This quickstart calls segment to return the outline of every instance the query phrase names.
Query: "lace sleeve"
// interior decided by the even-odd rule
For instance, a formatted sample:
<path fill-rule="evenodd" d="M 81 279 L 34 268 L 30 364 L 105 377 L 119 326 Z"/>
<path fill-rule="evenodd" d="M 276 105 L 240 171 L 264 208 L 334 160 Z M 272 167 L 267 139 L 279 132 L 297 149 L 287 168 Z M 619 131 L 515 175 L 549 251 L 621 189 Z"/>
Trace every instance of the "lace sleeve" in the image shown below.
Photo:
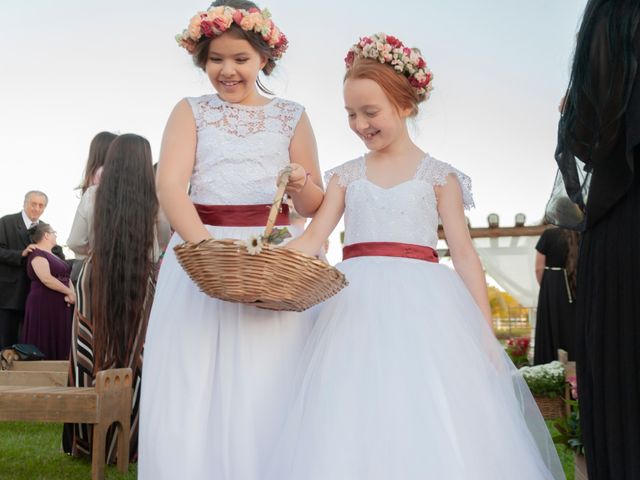
<path fill-rule="evenodd" d="M 475 206 L 472 194 L 472 185 L 471 178 L 447 163 L 431 158 L 423 164 L 421 169 L 418 173 L 417 177 L 435 186 L 444 186 L 447 182 L 447 178 L 450 174 L 454 174 L 460 185 L 462 193 L 463 206 L 467 210 Z"/>
<path fill-rule="evenodd" d="M 364 163 L 362 158 L 358 158 L 345 163 L 326 172 L 324 176 L 325 184 L 328 185 L 334 175 L 338 177 L 338 184 L 340 187 L 347 188 L 350 183 L 364 176 Z"/>
<path fill-rule="evenodd" d="M 284 128 L 290 139 L 292 138 L 296 128 L 305 109 L 302 105 L 292 101 L 280 99 L 275 106 L 277 108 L 281 111 L 282 119 L 283 124 L 287 126 Z"/>

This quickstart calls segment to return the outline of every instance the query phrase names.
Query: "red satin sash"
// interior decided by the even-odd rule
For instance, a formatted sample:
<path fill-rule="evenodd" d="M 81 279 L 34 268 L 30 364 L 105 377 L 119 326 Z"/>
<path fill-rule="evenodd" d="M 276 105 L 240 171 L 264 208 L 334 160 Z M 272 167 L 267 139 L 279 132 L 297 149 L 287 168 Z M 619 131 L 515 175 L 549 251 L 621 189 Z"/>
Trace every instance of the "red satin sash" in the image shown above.
<path fill-rule="evenodd" d="M 438 263 L 438 253 L 432 248 L 418 245 L 392 242 L 362 242 L 343 247 L 343 260 L 361 256 L 384 256 L 410 258 L 436 263 Z"/>
<path fill-rule="evenodd" d="M 271 206 L 270 204 L 258 205 L 210 205 L 194 204 L 199 216 L 204 224 L 213 226 L 236 227 L 248 227 L 265 226 L 267 222 Z M 277 216 L 276 221 L 276 225 L 290 225 L 289 218 L 289 206 L 283 203 Z"/>

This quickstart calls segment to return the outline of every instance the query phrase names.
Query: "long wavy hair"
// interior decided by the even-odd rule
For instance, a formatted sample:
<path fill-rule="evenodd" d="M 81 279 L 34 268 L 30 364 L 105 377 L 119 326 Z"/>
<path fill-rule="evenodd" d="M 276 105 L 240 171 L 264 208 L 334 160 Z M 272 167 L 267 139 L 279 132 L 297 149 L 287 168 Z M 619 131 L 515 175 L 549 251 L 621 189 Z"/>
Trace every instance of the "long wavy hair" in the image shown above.
<path fill-rule="evenodd" d="M 90 280 L 90 302 L 93 330 L 94 367 L 96 371 L 113 366 L 125 367 L 131 352 L 127 351 L 128 344 L 136 334 L 143 319 L 149 277 L 152 270 L 152 252 L 158 207 L 153 173 L 150 143 L 144 138 L 134 134 L 124 134 L 115 139 L 108 150 L 100 184 L 96 192 L 93 223 L 93 241 Z"/>
<path fill-rule="evenodd" d="M 636 0 L 588 0 L 578 32 L 575 51 L 559 135 L 564 144 L 572 150 L 574 154 L 578 151 L 583 152 L 586 160 L 590 160 L 595 153 L 606 154 L 613 148 L 619 137 L 621 125 L 626 111 L 637 69 L 637 61 L 634 49 L 634 38 L 640 18 L 640 2 Z M 579 138 L 587 139 L 580 142 Z"/>
<path fill-rule="evenodd" d="M 580 235 L 577 231 L 566 229 L 562 229 L 562 233 L 567 244 L 567 255 L 565 265 L 567 276 L 572 293 L 574 297 L 577 290 L 577 266 L 579 254 L 579 249 Z"/>
<path fill-rule="evenodd" d="M 83 180 L 77 188 L 83 193 L 92 185 L 92 182 L 99 168 L 104 166 L 107 150 L 117 135 L 110 132 L 104 131 L 95 135 L 91 142 L 87 161 L 83 175 Z"/>

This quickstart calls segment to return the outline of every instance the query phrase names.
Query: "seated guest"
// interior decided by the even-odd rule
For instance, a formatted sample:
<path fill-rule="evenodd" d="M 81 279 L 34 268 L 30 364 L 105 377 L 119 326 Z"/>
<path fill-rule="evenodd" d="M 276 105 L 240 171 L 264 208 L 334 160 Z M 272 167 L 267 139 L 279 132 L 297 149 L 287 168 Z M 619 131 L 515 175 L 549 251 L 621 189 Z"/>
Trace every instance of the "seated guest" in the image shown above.
<path fill-rule="evenodd" d="M 69 278 L 70 274 L 70 266 L 51 252 L 56 245 L 56 232 L 47 224 L 41 222 L 29 229 L 29 235 L 35 247 L 27 257 L 26 270 L 31 283 L 30 289 L 26 301 L 25 316 L 21 342 L 35 345 L 44 353 L 47 359 L 54 360 L 64 360 L 69 358 L 69 353 L 71 333 L 71 319 L 69 313 L 69 306 L 75 303 L 75 294 Z"/>

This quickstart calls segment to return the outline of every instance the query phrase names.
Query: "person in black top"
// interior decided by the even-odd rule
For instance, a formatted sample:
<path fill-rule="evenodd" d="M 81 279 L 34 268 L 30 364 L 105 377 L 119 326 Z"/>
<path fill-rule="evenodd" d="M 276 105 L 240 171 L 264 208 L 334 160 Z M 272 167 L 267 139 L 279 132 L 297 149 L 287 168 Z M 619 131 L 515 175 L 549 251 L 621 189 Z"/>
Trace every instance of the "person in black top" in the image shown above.
<path fill-rule="evenodd" d="M 557 351 L 561 348 L 569 353 L 569 358 L 573 359 L 575 348 L 575 313 L 576 269 L 578 250 L 578 233 L 562 228 L 549 228 L 543 232 L 536 246 L 536 276 L 540 285 L 535 333 L 534 365 L 545 364 L 557 359 Z"/>
<path fill-rule="evenodd" d="M 590 480 L 611 480 L 640 479 L 640 145 L 640 77 L 638 73 L 638 61 L 640 57 L 640 2 L 636 0 L 588 0 L 578 35 L 570 80 L 563 113 L 560 121 L 556 159 L 564 180 L 568 196 L 584 209 L 585 218 L 578 264 L 576 357 L 582 433 Z M 578 158 L 591 176 L 588 194 L 580 181 Z"/>

